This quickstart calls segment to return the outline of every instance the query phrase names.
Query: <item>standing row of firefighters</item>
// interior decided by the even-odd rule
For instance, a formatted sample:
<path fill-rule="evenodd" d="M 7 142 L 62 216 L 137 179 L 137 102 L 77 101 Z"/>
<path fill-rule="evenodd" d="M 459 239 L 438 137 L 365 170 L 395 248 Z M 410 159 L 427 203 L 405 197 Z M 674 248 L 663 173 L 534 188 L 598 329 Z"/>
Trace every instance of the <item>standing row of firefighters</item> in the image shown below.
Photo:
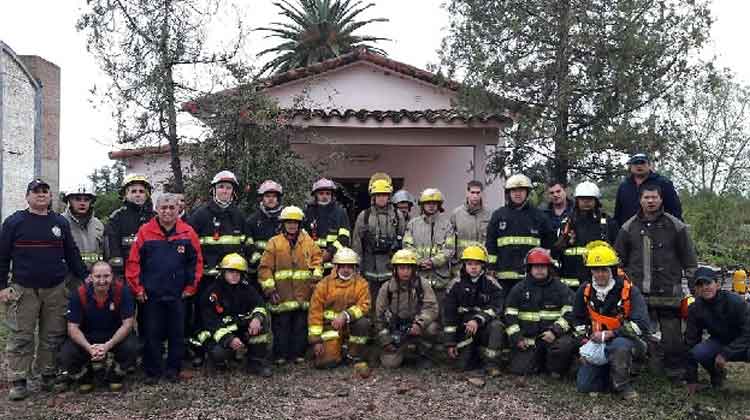
<path fill-rule="evenodd" d="M 237 205 L 238 180 L 229 170 L 218 173 L 210 183 L 211 200 L 186 216 L 179 196 L 163 193 L 152 210 L 150 183 L 141 175 L 128 176 L 123 185 L 124 206 L 112 214 L 105 228 L 92 214 L 94 194 L 84 189 L 67 194 L 68 211 L 61 217 L 42 209 L 49 186 L 38 179 L 28 185 L 29 208 L 6 219 L 0 241 L 0 300 L 9 303 L 11 331 L 8 347 L 12 399 L 25 399 L 35 324 L 49 326 L 64 323 L 44 308 L 60 304 L 60 271 L 71 291 L 67 320 L 68 337 L 59 356 L 65 375 L 57 375 L 54 355 L 64 340 L 64 328 L 39 328 L 42 383 L 54 388 L 77 378 L 81 390 L 91 390 L 94 366 L 110 352 L 116 353 L 109 375 L 111 389 L 120 389 L 125 372 L 134 365 L 140 339 L 147 382 L 179 380 L 182 360 L 189 348 L 196 366 L 209 358 L 216 367 L 227 367 L 231 360 L 245 358 L 249 372 L 271 376 L 271 363 L 303 362 L 310 343 L 316 367 L 333 367 L 345 361 L 359 362 L 368 358 L 366 344 L 374 337 L 377 358 L 384 367 L 394 368 L 409 360 L 423 368 L 448 358 L 466 370 L 483 366 L 489 376 L 499 375 L 501 360 L 507 360 L 509 372 L 525 375 L 546 371 L 559 378 L 574 369 L 577 349 L 590 341 L 606 348 L 604 361 L 586 358 L 577 372 L 578 389 L 585 392 L 617 391 L 625 398 L 635 398 L 630 376 L 633 360 L 644 356 L 677 381 L 686 379 L 695 390 L 699 361 L 710 371 L 712 383 L 720 385 L 726 360 L 747 360 L 750 334 L 744 306 L 737 305 L 734 295 L 706 287 L 717 284 L 713 271 L 697 266 L 694 248 L 683 222 L 663 209 L 664 190 L 650 170 L 636 176 L 644 155 L 635 155 L 629 163 L 638 185 L 638 208 L 621 226 L 602 211 L 598 186 L 587 181 L 576 186 L 574 208 L 558 222 L 530 204 L 531 180 L 522 174 L 506 179 L 506 205 L 491 213 L 482 204 L 483 183 L 472 181 L 467 186 L 466 203 L 447 215 L 441 191 L 429 187 L 418 197 L 419 215 L 411 218 L 412 200 L 405 191 L 394 192 L 390 177 L 379 173 L 370 180 L 371 207 L 360 212 L 351 230 L 345 210 L 335 202 L 335 183 L 324 178 L 312 185 L 312 201 L 303 209 L 282 205 L 283 187 L 272 180 L 259 185 L 259 209 L 246 219 Z M 691 307 L 686 344 L 682 334 L 680 310 L 684 295 L 683 275 L 698 293 L 699 304 Z M 730 323 L 719 323 L 704 308 L 719 298 L 729 301 L 720 312 Z M 162 341 L 168 340 L 167 366 L 162 366 Z M 715 342 L 701 342 L 701 331 L 708 330 Z M 12 260 L 13 285 L 4 287 Z M 39 252 L 57 262 L 47 267 Z M 19 298 L 33 293 L 35 302 Z"/>

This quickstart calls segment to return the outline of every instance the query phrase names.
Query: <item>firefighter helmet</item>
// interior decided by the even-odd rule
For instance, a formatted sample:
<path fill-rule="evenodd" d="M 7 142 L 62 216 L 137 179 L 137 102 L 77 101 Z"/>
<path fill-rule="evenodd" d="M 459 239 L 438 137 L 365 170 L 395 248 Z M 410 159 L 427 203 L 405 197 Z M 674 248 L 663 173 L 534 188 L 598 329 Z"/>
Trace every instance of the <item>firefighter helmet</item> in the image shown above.
<path fill-rule="evenodd" d="M 85 184 L 81 184 L 74 189 L 65 193 L 64 197 L 64 201 L 69 203 L 69 199 L 73 196 L 88 196 L 93 203 L 96 199 L 96 194 L 89 185 Z"/>
<path fill-rule="evenodd" d="M 435 202 L 442 203 L 444 200 L 441 191 L 435 188 L 426 188 L 421 194 L 419 200 L 420 205 L 427 202 Z"/>
<path fill-rule="evenodd" d="M 214 176 L 211 182 L 211 187 L 215 187 L 218 183 L 225 182 L 231 183 L 234 187 L 235 192 L 239 189 L 239 182 L 235 175 L 230 171 L 226 170 L 222 170 Z"/>
<path fill-rule="evenodd" d="M 335 191 L 337 188 L 335 183 L 331 180 L 325 178 L 321 178 L 313 184 L 311 192 L 313 195 L 318 191 L 322 190 L 326 190 Z"/>
<path fill-rule="evenodd" d="M 333 264 L 342 264 L 359 265 L 359 256 L 355 251 L 350 248 L 342 247 L 334 254 L 332 261 Z"/>
<path fill-rule="evenodd" d="M 585 181 L 577 185 L 574 194 L 575 198 L 584 197 L 592 197 L 598 199 L 602 198 L 601 197 L 600 189 L 598 187 L 595 183 L 589 181 Z"/>
<path fill-rule="evenodd" d="M 370 195 L 379 194 L 391 194 L 393 191 L 393 187 L 391 183 L 384 179 L 380 179 L 375 181 L 370 185 L 370 189 L 369 191 Z"/>
<path fill-rule="evenodd" d="M 237 253 L 231 253 L 224 256 L 221 261 L 219 265 L 219 270 L 235 270 L 243 272 L 248 272 L 248 263 L 244 257 Z"/>
<path fill-rule="evenodd" d="M 417 258 L 416 254 L 412 251 L 408 249 L 401 249 L 394 254 L 391 260 L 391 265 L 417 265 Z"/>
<path fill-rule="evenodd" d="M 267 180 L 262 182 L 257 191 L 257 195 L 261 196 L 269 192 L 274 192 L 279 195 L 283 195 L 283 190 L 282 186 L 278 183 L 272 180 Z"/>
<path fill-rule="evenodd" d="M 296 221 L 300 222 L 304 219 L 304 214 L 302 210 L 298 207 L 294 206 L 288 206 L 283 209 L 279 217 L 279 221 Z"/>
<path fill-rule="evenodd" d="M 150 184 L 145 176 L 137 174 L 132 174 L 125 177 L 123 181 L 121 189 L 121 193 L 124 194 L 129 186 L 133 184 L 142 184 L 146 189 L 148 194 L 150 194 L 152 190 L 152 185 Z"/>
<path fill-rule="evenodd" d="M 598 240 L 590 242 L 586 245 L 586 250 L 584 254 L 585 267 L 610 267 L 618 265 L 620 262 L 619 258 L 616 252 L 608 242 Z"/>
<path fill-rule="evenodd" d="M 546 248 L 536 247 L 530 250 L 527 254 L 525 258 L 525 263 L 527 266 L 532 265 L 552 265 L 554 264 L 549 252 Z"/>
<path fill-rule="evenodd" d="M 532 189 L 532 184 L 530 178 L 525 175 L 521 174 L 516 174 L 509 177 L 506 181 L 505 185 L 505 189 L 508 190 L 519 188 L 523 188 Z"/>
<path fill-rule="evenodd" d="M 479 261 L 486 263 L 488 262 L 488 258 L 487 253 L 483 247 L 479 246 L 470 246 L 465 248 L 461 256 L 462 261 L 470 260 Z"/>
<path fill-rule="evenodd" d="M 411 205 L 414 205 L 416 199 L 406 190 L 401 189 L 395 192 L 391 200 L 392 204 L 397 204 L 403 202 L 407 202 Z"/>

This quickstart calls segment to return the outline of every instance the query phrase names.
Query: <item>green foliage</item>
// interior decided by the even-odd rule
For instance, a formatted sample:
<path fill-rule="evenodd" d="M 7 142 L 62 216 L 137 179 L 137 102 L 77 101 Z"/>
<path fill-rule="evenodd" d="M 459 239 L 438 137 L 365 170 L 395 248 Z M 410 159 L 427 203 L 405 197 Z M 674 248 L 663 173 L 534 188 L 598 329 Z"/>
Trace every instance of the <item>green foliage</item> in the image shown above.
<path fill-rule="evenodd" d="M 118 192 L 105 192 L 107 193 L 97 195 L 97 199 L 94 205 L 94 213 L 103 223 L 107 222 L 109 216 L 118 208 L 122 206 L 122 199 Z"/>
<path fill-rule="evenodd" d="M 747 237 L 750 232 L 750 199 L 737 195 L 728 195 L 720 196 L 706 192 L 693 195 L 682 194 L 682 202 L 685 221 L 690 225 L 690 234 L 696 246 L 700 261 L 724 267 L 744 266 L 750 262 L 750 242 Z"/>
<path fill-rule="evenodd" d="M 280 10 L 279 14 L 287 18 L 287 22 L 274 22 L 272 27 L 261 28 L 257 30 L 271 32 L 266 38 L 277 38 L 281 40 L 280 45 L 261 51 L 258 56 L 273 54 L 277 56 L 265 64 L 260 73 L 272 72 L 279 73 L 306 66 L 351 52 L 357 48 L 363 48 L 380 53 L 385 54 L 382 49 L 374 47 L 369 43 L 386 40 L 386 38 L 364 35 L 353 35 L 355 31 L 371 23 L 389 21 L 383 17 L 365 20 L 356 20 L 360 14 L 372 7 L 375 3 L 364 4 L 360 0 L 299 0 L 295 6 L 290 0 L 282 0 L 274 3 Z"/>
<path fill-rule="evenodd" d="M 122 200 L 119 193 L 124 177 L 126 168 L 122 162 L 116 162 L 109 166 L 105 166 L 94 170 L 88 178 L 92 182 L 93 188 L 97 195 L 97 199 L 94 204 L 94 214 L 101 220 L 106 223 L 106 220 L 112 212 L 122 205 Z"/>
<path fill-rule="evenodd" d="M 654 153 L 667 147 L 657 116 L 670 105 L 675 88 L 686 82 L 693 72 L 689 56 L 707 42 L 711 21 L 708 0 L 637 0 L 616 2 L 597 0 L 570 1 L 524 0 L 452 0 L 446 3 L 450 18 L 449 35 L 444 39 L 441 60 L 449 77 L 463 76 L 465 87 L 459 99 L 459 105 L 471 111 L 517 111 L 518 120 L 514 129 L 506 134 L 511 153 L 492 167 L 495 171 L 518 170 L 528 171 L 535 179 L 578 177 L 610 181 L 620 172 L 623 154 L 639 149 Z"/>

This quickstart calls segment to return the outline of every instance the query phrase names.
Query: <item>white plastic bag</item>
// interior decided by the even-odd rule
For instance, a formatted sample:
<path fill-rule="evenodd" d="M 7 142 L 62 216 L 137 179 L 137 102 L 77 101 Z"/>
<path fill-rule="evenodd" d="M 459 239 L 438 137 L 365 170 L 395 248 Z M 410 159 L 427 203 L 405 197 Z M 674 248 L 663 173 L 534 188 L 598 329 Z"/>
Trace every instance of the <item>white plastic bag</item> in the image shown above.
<path fill-rule="evenodd" d="M 604 365 L 608 363 L 606 352 L 606 344 L 594 342 L 593 340 L 590 340 L 580 348 L 579 352 L 581 356 L 587 363 L 598 366 Z"/>

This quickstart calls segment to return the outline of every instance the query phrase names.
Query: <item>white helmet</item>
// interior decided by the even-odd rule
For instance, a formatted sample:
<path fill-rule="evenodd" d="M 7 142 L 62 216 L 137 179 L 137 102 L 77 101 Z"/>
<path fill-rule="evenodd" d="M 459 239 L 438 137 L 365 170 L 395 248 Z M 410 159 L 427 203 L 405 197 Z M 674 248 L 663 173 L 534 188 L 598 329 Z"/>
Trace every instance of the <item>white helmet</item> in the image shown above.
<path fill-rule="evenodd" d="M 584 197 L 592 197 L 598 199 L 602 198 L 601 197 L 600 189 L 598 187 L 594 182 L 586 181 L 581 183 L 576 186 L 574 194 L 575 198 Z"/>
<path fill-rule="evenodd" d="M 514 189 L 519 188 L 523 188 L 532 189 L 532 184 L 530 178 L 525 175 L 521 174 L 516 174 L 511 176 L 506 180 L 505 187 L 506 190 Z"/>
<path fill-rule="evenodd" d="M 257 195 L 261 196 L 268 192 L 276 192 L 279 196 L 283 194 L 282 186 L 278 183 L 272 180 L 266 180 L 260 185 L 257 191 Z"/>
<path fill-rule="evenodd" d="M 238 180 L 234 174 L 230 171 L 226 170 L 222 170 L 214 176 L 211 182 L 211 187 L 215 187 L 219 183 L 224 182 L 228 182 L 234 185 L 235 191 L 239 188 L 239 184 Z"/>
<path fill-rule="evenodd" d="M 86 184 L 82 184 L 77 186 L 77 187 L 70 191 L 66 192 L 64 198 L 65 202 L 68 202 L 71 196 L 81 195 L 88 196 L 92 201 L 96 201 L 96 194 L 93 190 L 90 185 Z"/>
<path fill-rule="evenodd" d="M 313 184 L 311 192 L 313 195 L 318 191 L 323 190 L 327 190 L 334 191 L 337 189 L 335 183 L 331 180 L 325 178 L 321 178 Z"/>

